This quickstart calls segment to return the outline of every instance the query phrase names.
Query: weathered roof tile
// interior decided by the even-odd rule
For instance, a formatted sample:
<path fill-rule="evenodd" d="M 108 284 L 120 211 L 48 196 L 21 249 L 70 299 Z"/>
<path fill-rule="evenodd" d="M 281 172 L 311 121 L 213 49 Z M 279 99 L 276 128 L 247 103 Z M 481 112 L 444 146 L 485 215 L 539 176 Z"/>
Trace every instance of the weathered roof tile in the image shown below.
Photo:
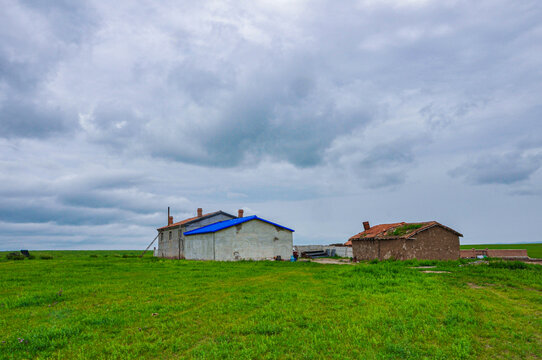
<path fill-rule="evenodd" d="M 352 240 L 375 239 L 396 239 L 400 238 L 407 239 L 422 231 L 434 226 L 438 226 L 450 231 L 459 236 L 462 237 L 463 235 L 454 230 L 435 221 L 430 221 L 428 222 L 406 223 L 404 222 L 388 224 L 380 224 L 372 227 L 351 237 L 344 245 L 352 245 Z"/>

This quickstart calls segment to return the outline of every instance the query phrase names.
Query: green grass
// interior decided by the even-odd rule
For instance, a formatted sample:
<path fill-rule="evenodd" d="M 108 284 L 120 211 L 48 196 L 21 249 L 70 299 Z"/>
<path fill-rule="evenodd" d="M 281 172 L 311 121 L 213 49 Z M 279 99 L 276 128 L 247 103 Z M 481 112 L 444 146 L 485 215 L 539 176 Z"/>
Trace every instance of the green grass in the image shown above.
<path fill-rule="evenodd" d="M 422 261 L 361 263 L 357 265 L 324 265 L 312 262 L 198 262 L 129 257 L 139 252 L 65 252 L 32 252 L 36 259 L 19 261 L 5 260 L 5 253 L 0 253 L 0 358 L 9 359 L 45 358 L 66 359 L 214 358 L 235 359 L 347 359 L 539 359 L 542 352 L 542 265 L 515 266 L 497 265 L 460 266 L 469 261 L 442 262 Z M 432 270 L 442 270 L 450 273 L 424 273 L 412 266 L 437 265 Z M 50 255 L 53 259 L 41 260 L 42 255 Z"/>
<path fill-rule="evenodd" d="M 471 248 L 480 249 L 526 249 L 529 257 L 534 258 L 542 258 L 542 243 L 530 243 L 528 244 L 492 244 L 470 245 L 461 245 L 461 249 L 473 249 Z"/>
<path fill-rule="evenodd" d="M 424 223 L 420 223 L 416 224 L 406 224 L 398 227 L 392 230 L 388 231 L 387 235 L 390 236 L 402 236 L 406 234 L 407 233 L 420 228 L 425 225 L 427 225 Z"/>

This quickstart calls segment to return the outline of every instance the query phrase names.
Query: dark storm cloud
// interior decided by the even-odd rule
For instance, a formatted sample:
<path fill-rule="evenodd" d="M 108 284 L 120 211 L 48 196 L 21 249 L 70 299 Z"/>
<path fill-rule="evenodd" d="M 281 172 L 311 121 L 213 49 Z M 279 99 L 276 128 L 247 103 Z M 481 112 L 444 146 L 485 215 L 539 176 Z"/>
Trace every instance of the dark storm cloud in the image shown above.
<path fill-rule="evenodd" d="M 39 107 L 34 104 L 26 102 L 20 102 L 16 100 L 12 100 L 0 109 L 0 136 L 7 137 L 41 137 L 65 131 L 69 129 L 64 119 L 64 115 L 56 109 L 48 109 L 45 107 Z"/>
<path fill-rule="evenodd" d="M 310 96 L 312 90 L 309 81 L 299 77 L 294 82 L 276 87 L 282 90 L 272 94 L 263 89 L 244 92 L 224 116 L 224 120 L 204 137 L 204 143 L 216 165 L 236 165 L 247 155 L 255 157 L 271 156 L 288 161 L 295 165 L 303 167 L 319 164 L 322 160 L 324 150 L 328 147 L 335 137 L 369 121 L 368 117 L 361 109 L 356 112 L 340 111 L 332 101 Z"/>
<path fill-rule="evenodd" d="M 513 152 L 500 155 L 489 155 L 484 157 L 480 157 L 476 160 L 468 162 L 458 167 L 450 172 L 451 176 L 465 178 L 468 182 L 479 185 L 484 184 L 512 184 L 524 181 L 530 178 L 536 171 L 542 167 L 542 154 L 531 155 L 518 152 Z"/>
<path fill-rule="evenodd" d="M 30 137 L 45 136 L 63 131 L 67 129 L 65 116 L 58 107 L 53 107 L 42 104 L 38 98 L 37 89 L 44 79 L 47 68 L 41 64 L 17 63 L 9 60 L 4 52 L 0 51 L 0 83 L 3 87 L 4 100 L 0 102 L 0 137 Z"/>
<path fill-rule="evenodd" d="M 56 39 L 62 39 L 63 42 L 77 44 L 81 43 L 88 34 L 90 30 L 96 26 L 99 20 L 96 18 L 96 14 L 94 10 L 88 3 L 82 2 L 77 3 L 67 0 L 56 0 L 52 2 L 36 0 L 38 1 L 20 1 L 29 11 L 38 13 L 48 19 L 49 28 Z"/>
<path fill-rule="evenodd" d="M 147 242 L 147 230 L 164 223 L 164 209 L 171 204 L 177 216 L 190 216 L 196 207 L 234 209 L 245 203 L 281 216 L 284 205 L 305 204 L 291 214 L 293 224 L 306 212 L 327 218 L 329 210 L 317 202 L 334 196 L 365 204 L 372 198 L 370 210 L 394 218 L 399 210 L 385 203 L 401 204 L 408 195 L 421 199 L 429 192 L 444 194 L 439 182 L 457 186 L 456 194 L 468 193 L 475 183 L 477 195 L 494 184 L 534 213 L 538 211 L 542 140 L 540 93 L 542 89 L 542 34 L 538 26 L 542 13 L 540 1 L 507 2 L 503 1 L 403 1 L 313 2 L 293 1 L 168 3 L 119 1 L 53 2 L 4 0 L 0 17 L 0 241 L 4 232 L 37 242 L 41 233 L 48 242 L 60 244 L 105 244 L 111 231 L 123 228 L 118 238 Z M 427 207 L 441 213 L 463 208 L 458 196 L 444 201 L 445 209 L 426 202 L 419 211 L 410 200 L 407 215 L 424 214 Z M 300 235 L 301 239 L 319 238 L 322 230 L 308 224 Z M 358 207 L 342 216 L 359 225 Z"/>
<path fill-rule="evenodd" d="M 178 210 L 183 210 L 182 203 L 182 198 L 175 201 L 168 199 L 167 195 L 159 195 L 146 191 L 141 188 L 143 184 L 150 181 L 138 171 L 110 170 L 102 174 L 106 169 L 98 167 L 60 178 L 40 179 L 33 176 L 28 176 L 22 179 L 17 179 L 14 175 L 2 174 L 0 178 L 3 184 L 0 194 L 2 200 L 0 206 L 0 220 L 16 223 L 54 223 L 60 225 L 101 225 L 112 224 L 128 221 L 136 221 L 139 225 L 156 223 L 156 214 L 164 209 L 164 203 L 175 204 Z"/>
<path fill-rule="evenodd" d="M 63 103 L 55 104 L 48 100 L 47 85 L 54 77 L 60 63 L 76 50 L 95 26 L 93 11 L 84 4 L 75 4 L 63 1 L 47 2 L 36 1 L 24 2 L 13 2 L 7 1 L 2 6 L 3 15 L 0 15 L 0 96 L 0 123 L 0 137 L 42 137 L 73 130 L 77 124 L 77 113 L 65 108 Z"/>
<path fill-rule="evenodd" d="M 26 6 L 44 22 L 52 41 L 63 45 L 59 56 L 43 50 L 47 65 L 45 74 L 50 74 L 62 59 L 61 81 L 54 83 L 53 89 L 68 94 L 77 82 L 85 91 L 65 113 L 40 119 L 47 108 L 31 110 L 17 118 L 12 115 L 3 127 L 11 133 L 23 136 L 26 122 L 35 119 L 39 131 L 68 129 L 62 115 L 71 119 L 70 126 L 77 122 L 77 112 L 88 115 L 90 126 L 82 126 L 92 141 L 126 151 L 135 148 L 159 157 L 208 166 L 232 167 L 248 160 L 257 161 L 263 157 L 271 157 L 305 167 L 321 164 L 325 151 L 335 139 L 375 120 L 377 113 L 390 105 L 377 106 L 379 94 L 387 96 L 415 87 L 432 100 L 418 105 L 418 113 L 426 119 L 430 128 L 443 128 L 466 115 L 479 104 L 456 94 L 447 102 L 445 97 L 451 86 L 461 87 L 466 95 L 480 90 L 481 83 L 469 80 L 474 76 L 486 79 L 490 72 L 498 72 L 498 76 L 489 80 L 491 85 L 506 77 L 500 69 L 513 59 L 512 52 L 504 53 L 501 48 L 521 48 L 524 35 L 530 31 L 535 17 L 524 12 L 526 6 L 516 5 L 506 9 L 516 17 L 500 25 L 476 21 L 480 12 L 486 12 L 493 18 L 504 16 L 502 9 L 483 2 L 473 5 L 472 11 L 449 4 L 442 8 L 431 4 L 381 5 L 368 3 L 357 6 L 339 6 L 323 3 L 309 10 L 306 20 L 289 21 L 289 8 L 269 8 L 258 21 L 249 20 L 232 8 L 217 16 L 202 17 L 200 26 L 187 21 L 170 24 L 162 9 L 151 7 L 140 23 L 123 22 L 126 11 L 133 11 L 132 16 L 140 16 L 143 9 L 122 3 L 116 12 L 104 13 L 105 8 L 91 3 L 80 6 L 62 2 L 50 7 L 34 2 Z M 284 11 L 285 28 L 295 31 L 293 37 L 274 23 L 277 15 Z M 499 53 L 499 61 L 490 61 L 488 55 Z M 346 97 L 351 99 L 347 104 L 340 104 Z M 160 51 L 150 48 L 152 42 Z"/>
<path fill-rule="evenodd" d="M 370 150 L 359 163 L 360 168 L 365 169 L 372 169 L 381 167 L 385 167 L 407 165 L 414 161 L 413 149 L 414 139 L 407 141 L 401 140 L 394 142 L 386 143 Z"/>

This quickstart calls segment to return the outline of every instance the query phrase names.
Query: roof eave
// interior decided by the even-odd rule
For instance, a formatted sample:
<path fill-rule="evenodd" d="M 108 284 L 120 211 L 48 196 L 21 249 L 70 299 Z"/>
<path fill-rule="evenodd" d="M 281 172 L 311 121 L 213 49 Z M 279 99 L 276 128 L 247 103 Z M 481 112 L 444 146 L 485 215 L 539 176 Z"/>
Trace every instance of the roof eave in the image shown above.
<path fill-rule="evenodd" d="M 352 239 L 352 241 L 373 240 L 392 240 L 401 239 L 405 239 L 405 237 L 391 236 L 378 236 L 376 237 L 368 237 Z"/>
<path fill-rule="evenodd" d="M 170 225 L 155 229 L 158 231 L 160 231 L 172 229 L 180 227 L 183 224 L 179 224 L 175 225 Z"/>
<path fill-rule="evenodd" d="M 464 236 L 460 233 L 450 228 L 435 221 L 425 226 L 414 231 L 406 236 L 404 237 L 406 238 L 410 238 L 415 235 L 421 232 L 429 229 L 436 226 L 440 227 L 450 232 L 451 232 L 459 237 L 463 237 Z"/>

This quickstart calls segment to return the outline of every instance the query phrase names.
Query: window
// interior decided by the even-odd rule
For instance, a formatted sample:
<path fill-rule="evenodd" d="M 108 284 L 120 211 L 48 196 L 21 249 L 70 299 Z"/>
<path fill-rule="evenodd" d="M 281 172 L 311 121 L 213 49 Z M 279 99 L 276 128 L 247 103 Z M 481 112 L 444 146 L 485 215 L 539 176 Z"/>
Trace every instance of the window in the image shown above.
<path fill-rule="evenodd" d="M 169 240 L 173 239 L 172 238 L 172 231 L 169 231 Z"/>
<path fill-rule="evenodd" d="M 160 241 L 163 241 L 163 232 L 161 232 L 160 235 Z"/>

